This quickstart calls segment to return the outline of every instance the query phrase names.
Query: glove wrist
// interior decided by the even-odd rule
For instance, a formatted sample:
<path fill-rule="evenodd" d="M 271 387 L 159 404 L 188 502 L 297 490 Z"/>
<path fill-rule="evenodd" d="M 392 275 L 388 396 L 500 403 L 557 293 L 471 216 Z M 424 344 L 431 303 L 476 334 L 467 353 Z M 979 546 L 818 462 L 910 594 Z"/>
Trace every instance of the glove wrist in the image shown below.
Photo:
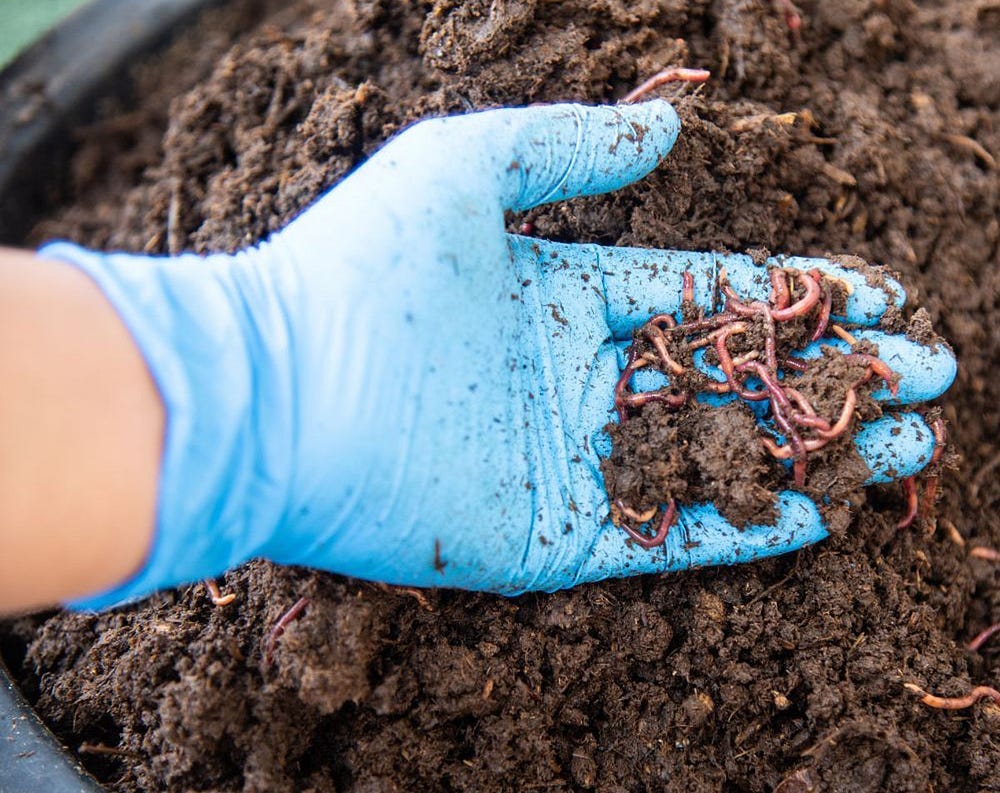
<path fill-rule="evenodd" d="M 136 341 L 159 391 L 166 413 L 154 539 L 143 567 L 134 577 L 109 591 L 71 604 L 79 608 L 102 608 L 141 597 L 156 590 L 219 573 L 260 553 L 286 510 L 295 438 L 292 404 L 291 361 L 283 351 L 289 347 L 287 325 L 264 268 L 255 267 L 256 250 L 230 255 L 159 257 L 96 253 L 64 242 L 44 247 L 38 255 L 71 263 L 88 273 L 103 291 Z"/>

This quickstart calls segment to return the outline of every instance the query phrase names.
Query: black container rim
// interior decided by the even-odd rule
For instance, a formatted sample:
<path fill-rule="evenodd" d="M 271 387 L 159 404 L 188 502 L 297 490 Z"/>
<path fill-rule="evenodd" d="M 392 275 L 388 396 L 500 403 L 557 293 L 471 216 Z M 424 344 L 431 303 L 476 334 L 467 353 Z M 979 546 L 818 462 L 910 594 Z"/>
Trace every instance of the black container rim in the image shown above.
<path fill-rule="evenodd" d="M 128 65 L 167 41 L 178 27 L 209 6 L 222 4 L 222 0 L 89 0 L 22 53 L 0 73 L 0 243 L 20 244 L 65 182 L 71 146 L 69 133 L 72 128 L 95 118 L 97 101 L 105 97 L 127 95 L 130 84 Z"/>

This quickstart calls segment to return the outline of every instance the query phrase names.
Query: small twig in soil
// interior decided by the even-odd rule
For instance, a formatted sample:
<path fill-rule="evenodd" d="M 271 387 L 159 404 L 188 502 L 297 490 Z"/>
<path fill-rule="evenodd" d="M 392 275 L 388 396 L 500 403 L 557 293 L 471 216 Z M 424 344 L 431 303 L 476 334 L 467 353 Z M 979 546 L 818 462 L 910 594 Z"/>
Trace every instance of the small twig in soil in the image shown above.
<path fill-rule="evenodd" d="M 396 587 L 380 582 L 376 582 L 376 587 L 382 591 L 391 594 L 401 594 L 409 596 L 416 600 L 419 606 L 430 612 L 434 612 L 434 608 L 425 596 L 420 590 L 412 588 Z"/>
<path fill-rule="evenodd" d="M 706 70 L 681 67 L 671 67 L 663 70 L 654 75 L 629 92 L 619 103 L 624 104 L 633 103 L 644 96 L 662 85 L 672 82 L 678 82 L 701 83 L 707 80 L 712 74 Z"/>
<path fill-rule="evenodd" d="M 80 754 L 90 754 L 135 757 L 135 753 L 121 748 L 107 746 L 103 744 L 92 744 L 88 742 L 81 743 L 76 751 Z"/>
<path fill-rule="evenodd" d="M 982 162 L 990 169 L 997 169 L 997 160 L 977 141 L 967 136 L 955 134 L 944 134 L 941 138 L 958 148 L 971 153 Z"/>
<path fill-rule="evenodd" d="M 972 689 L 968 695 L 954 698 L 940 697 L 928 693 L 914 683 L 905 683 L 904 686 L 908 689 L 922 695 L 921 702 L 930 707 L 951 710 L 958 710 L 970 707 L 979 700 L 985 698 L 991 699 L 996 705 L 1000 705 L 1000 692 L 990 687 L 984 686 L 978 686 Z"/>
<path fill-rule="evenodd" d="M 732 132 L 739 133 L 758 128 L 766 124 L 772 124 L 778 126 L 790 126 L 794 124 L 798 118 L 798 114 L 794 112 L 788 112 L 779 114 L 756 114 L 740 118 L 734 121 L 729 127 Z"/>
<path fill-rule="evenodd" d="M 977 652 L 989 639 L 1000 631 L 1000 623 L 996 623 L 982 631 L 967 644 L 967 647 L 970 651 Z"/>
<path fill-rule="evenodd" d="M 769 586 L 744 604 L 743 608 L 746 608 L 769 596 L 773 592 L 781 588 L 790 580 L 799 573 L 799 559 L 802 557 L 796 556 L 796 560 L 793 569 L 787 575 L 777 582 Z"/>
<path fill-rule="evenodd" d="M 181 180 L 176 178 L 172 182 L 167 215 L 166 233 L 168 252 L 171 256 L 179 254 L 183 248 L 183 231 L 181 227 Z"/>
<path fill-rule="evenodd" d="M 214 579 L 206 579 L 204 583 L 213 604 L 218 607 L 222 607 L 228 605 L 234 601 L 236 596 L 233 592 L 223 595 L 218 585 Z"/>
<path fill-rule="evenodd" d="M 310 602 L 309 597 L 302 597 L 281 616 L 269 633 L 266 640 L 265 645 L 264 663 L 265 667 L 269 667 L 273 660 L 273 653 L 278 640 L 283 634 L 288 626 L 299 617 L 304 609 Z"/>
<path fill-rule="evenodd" d="M 857 186 L 857 180 L 855 176 L 849 172 L 836 166 L 826 161 L 822 166 L 822 172 L 830 179 L 842 187 L 852 188 Z"/>

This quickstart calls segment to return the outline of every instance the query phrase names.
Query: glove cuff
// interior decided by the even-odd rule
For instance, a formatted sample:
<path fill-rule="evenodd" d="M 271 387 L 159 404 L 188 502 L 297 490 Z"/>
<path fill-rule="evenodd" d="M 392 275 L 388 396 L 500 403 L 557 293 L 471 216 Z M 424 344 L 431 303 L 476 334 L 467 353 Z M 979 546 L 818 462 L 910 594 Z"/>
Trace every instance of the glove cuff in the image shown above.
<path fill-rule="evenodd" d="M 271 354 L 275 347 L 286 347 L 285 328 L 263 271 L 253 267 L 246 254 L 165 258 L 93 252 L 65 242 L 43 246 L 38 255 L 71 263 L 87 273 L 109 299 L 133 337 L 159 390 L 167 418 L 161 465 L 154 541 L 141 571 L 114 589 L 68 604 L 77 609 L 100 609 L 137 599 L 155 591 L 219 573 L 254 556 L 267 541 L 285 510 L 293 439 L 290 404 L 287 356 Z"/>

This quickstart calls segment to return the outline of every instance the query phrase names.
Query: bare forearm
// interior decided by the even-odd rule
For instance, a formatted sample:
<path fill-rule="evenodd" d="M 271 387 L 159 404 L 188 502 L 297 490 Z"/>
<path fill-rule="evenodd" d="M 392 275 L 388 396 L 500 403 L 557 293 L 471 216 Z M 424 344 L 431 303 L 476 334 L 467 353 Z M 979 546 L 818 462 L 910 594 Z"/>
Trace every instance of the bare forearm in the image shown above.
<path fill-rule="evenodd" d="M 69 265 L 41 260 L 30 253 L 0 248 L 0 613 L 33 608 L 88 594 L 118 584 L 139 569 L 150 545 L 155 523 L 157 485 L 165 414 L 157 390 L 128 331 L 96 285 L 83 273 Z"/>

